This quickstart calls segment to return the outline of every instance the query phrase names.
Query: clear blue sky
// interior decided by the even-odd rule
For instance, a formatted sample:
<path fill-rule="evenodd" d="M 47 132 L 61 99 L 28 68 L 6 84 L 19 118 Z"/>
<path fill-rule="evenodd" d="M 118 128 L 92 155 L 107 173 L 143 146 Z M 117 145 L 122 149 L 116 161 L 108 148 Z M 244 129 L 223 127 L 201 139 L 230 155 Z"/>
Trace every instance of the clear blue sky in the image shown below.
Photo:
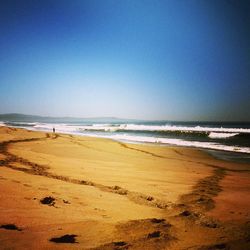
<path fill-rule="evenodd" d="M 80 117 L 113 116 L 127 118 L 181 120 L 215 120 L 250 121 L 250 1 L 230 0 L 180 0 L 172 1 L 146 0 L 142 1 L 136 0 L 110 1 L 102 0 L 94 1 L 64 0 L 18 1 L 6 0 L 0 2 L 0 113 L 19 113 L 54 116 L 75 116 Z"/>

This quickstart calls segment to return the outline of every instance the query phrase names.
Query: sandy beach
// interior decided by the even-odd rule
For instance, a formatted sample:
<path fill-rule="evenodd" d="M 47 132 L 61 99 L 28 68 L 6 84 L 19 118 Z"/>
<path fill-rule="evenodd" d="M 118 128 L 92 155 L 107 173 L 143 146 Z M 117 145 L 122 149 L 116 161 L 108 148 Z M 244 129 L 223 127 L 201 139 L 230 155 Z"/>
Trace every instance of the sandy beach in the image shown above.
<path fill-rule="evenodd" d="M 205 152 L 190 148 L 158 146 L 152 145 L 132 144 L 99 138 L 37 132 L 0 126 L 0 249 L 205 249 L 250 249 L 250 164 L 228 162 L 213 158 Z"/>

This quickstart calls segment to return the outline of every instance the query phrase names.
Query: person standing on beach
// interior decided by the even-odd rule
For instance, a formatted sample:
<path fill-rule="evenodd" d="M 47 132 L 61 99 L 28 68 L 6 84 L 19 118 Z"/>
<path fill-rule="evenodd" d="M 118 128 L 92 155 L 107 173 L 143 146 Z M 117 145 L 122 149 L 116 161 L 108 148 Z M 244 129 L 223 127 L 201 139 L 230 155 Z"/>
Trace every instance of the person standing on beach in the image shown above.
<path fill-rule="evenodd" d="M 55 128 L 53 126 L 53 133 L 55 133 Z"/>

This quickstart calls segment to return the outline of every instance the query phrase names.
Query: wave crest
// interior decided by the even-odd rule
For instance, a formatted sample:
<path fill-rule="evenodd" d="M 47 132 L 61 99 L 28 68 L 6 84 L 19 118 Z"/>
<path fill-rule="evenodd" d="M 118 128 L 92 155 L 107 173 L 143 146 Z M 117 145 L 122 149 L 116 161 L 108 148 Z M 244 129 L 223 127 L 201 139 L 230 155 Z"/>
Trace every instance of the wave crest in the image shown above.
<path fill-rule="evenodd" d="M 233 137 L 237 135 L 239 135 L 239 133 L 222 133 L 210 132 L 208 137 L 214 139 L 223 139 Z"/>
<path fill-rule="evenodd" d="M 192 147 L 207 149 L 219 150 L 233 152 L 245 153 L 250 154 L 250 148 L 248 147 L 243 147 L 233 146 L 223 145 L 218 143 L 212 142 L 211 142 L 189 141 L 180 139 L 158 138 L 154 137 L 140 136 L 120 135 L 113 135 L 109 136 L 100 136 L 103 137 L 118 140 L 132 141 L 136 142 L 153 143 L 157 143 L 171 145 L 179 146 Z"/>

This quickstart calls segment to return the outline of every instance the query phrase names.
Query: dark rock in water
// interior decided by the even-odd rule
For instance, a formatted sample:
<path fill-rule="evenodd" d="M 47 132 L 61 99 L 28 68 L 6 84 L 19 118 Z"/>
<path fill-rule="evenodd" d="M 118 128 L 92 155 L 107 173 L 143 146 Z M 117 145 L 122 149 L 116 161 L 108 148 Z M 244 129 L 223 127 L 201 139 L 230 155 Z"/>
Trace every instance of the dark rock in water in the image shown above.
<path fill-rule="evenodd" d="M 156 231 L 152 233 L 150 233 L 148 234 L 148 238 L 156 238 L 160 237 L 161 232 L 160 231 Z"/>
<path fill-rule="evenodd" d="M 40 200 L 41 203 L 46 205 L 53 206 L 54 206 L 55 202 L 55 198 L 54 198 L 50 196 L 48 197 L 46 197 Z"/>
<path fill-rule="evenodd" d="M 8 230 L 15 230 L 20 231 L 22 230 L 15 225 L 13 224 L 3 224 L 5 225 L 1 225 L 0 228 L 2 228 Z"/>
<path fill-rule="evenodd" d="M 50 240 L 51 242 L 60 243 L 77 243 L 75 237 L 76 237 L 78 236 L 74 234 L 68 235 L 70 234 L 65 234 L 67 235 L 64 235 L 60 237 L 56 238 L 55 236 L 55 238 L 51 238 Z"/>

